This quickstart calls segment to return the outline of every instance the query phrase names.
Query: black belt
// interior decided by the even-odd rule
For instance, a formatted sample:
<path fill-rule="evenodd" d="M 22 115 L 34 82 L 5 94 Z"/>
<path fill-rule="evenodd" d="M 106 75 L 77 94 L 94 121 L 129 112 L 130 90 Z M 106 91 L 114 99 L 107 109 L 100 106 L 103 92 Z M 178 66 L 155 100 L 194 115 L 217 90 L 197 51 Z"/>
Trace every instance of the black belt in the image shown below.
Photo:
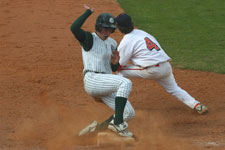
<path fill-rule="evenodd" d="M 85 70 L 84 73 L 84 77 L 86 73 L 89 72 L 97 73 L 101 74 L 105 74 L 105 72 L 98 72 L 89 70 Z"/>

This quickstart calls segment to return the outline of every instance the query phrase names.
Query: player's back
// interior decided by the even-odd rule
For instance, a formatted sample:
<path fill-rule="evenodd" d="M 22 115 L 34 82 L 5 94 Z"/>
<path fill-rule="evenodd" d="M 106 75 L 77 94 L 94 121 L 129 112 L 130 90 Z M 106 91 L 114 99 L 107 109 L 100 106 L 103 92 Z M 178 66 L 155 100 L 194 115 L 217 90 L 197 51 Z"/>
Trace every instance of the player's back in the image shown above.
<path fill-rule="evenodd" d="M 128 34 L 126 34 L 120 43 L 118 50 L 119 49 L 123 49 L 131 54 L 133 55 L 130 58 L 133 63 L 137 65 L 144 66 L 149 66 L 162 62 L 169 60 L 170 58 L 164 51 L 161 47 L 157 40 L 151 35 L 143 30 L 135 29 L 133 31 Z"/>
<path fill-rule="evenodd" d="M 136 29 L 135 29 L 131 32 L 132 33 L 125 35 L 129 37 L 126 38 L 128 38 L 133 41 L 131 42 L 135 44 L 134 45 L 135 49 L 146 49 L 146 42 L 149 42 L 144 38 L 147 38 L 153 42 L 151 43 L 155 43 L 160 49 L 162 49 L 159 43 L 158 42 L 153 36 L 146 32 L 142 30 Z"/>

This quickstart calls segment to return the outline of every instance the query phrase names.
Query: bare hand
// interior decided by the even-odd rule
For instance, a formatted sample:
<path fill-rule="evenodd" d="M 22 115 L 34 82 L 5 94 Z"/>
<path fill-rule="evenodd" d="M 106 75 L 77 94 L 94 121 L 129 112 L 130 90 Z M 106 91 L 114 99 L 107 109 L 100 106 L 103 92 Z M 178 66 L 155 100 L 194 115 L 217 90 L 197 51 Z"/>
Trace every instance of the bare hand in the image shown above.
<path fill-rule="evenodd" d="M 111 63 L 115 64 L 114 65 L 118 64 L 120 59 L 119 52 L 115 50 L 113 51 L 112 52 L 111 59 Z"/>
<path fill-rule="evenodd" d="M 93 13 L 94 9 L 90 7 L 86 4 L 84 4 L 84 8 L 87 9 L 91 10 Z"/>

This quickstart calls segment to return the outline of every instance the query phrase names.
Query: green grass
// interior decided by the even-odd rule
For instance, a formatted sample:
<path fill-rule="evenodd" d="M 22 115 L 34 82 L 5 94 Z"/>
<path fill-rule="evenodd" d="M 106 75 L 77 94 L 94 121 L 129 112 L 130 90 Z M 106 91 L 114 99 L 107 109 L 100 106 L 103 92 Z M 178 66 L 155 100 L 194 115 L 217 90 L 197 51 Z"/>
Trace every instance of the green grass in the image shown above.
<path fill-rule="evenodd" d="M 225 0 L 184 0 L 169 0 L 171 1 L 163 0 L 117 0 L 126 13 L 128 13 L 133 19 L 135 26 L 148 32 L 156 38 L 166 52 L 172 59 L 173 66 L 183 69 L 187 69 L 200 70 L 225 74 Z"/>

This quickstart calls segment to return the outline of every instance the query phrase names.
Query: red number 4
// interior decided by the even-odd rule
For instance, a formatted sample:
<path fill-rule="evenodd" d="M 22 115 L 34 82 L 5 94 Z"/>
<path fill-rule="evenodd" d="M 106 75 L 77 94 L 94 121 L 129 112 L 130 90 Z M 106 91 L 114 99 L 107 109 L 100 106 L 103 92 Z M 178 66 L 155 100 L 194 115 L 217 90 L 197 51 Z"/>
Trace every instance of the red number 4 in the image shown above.
<path fill-rule="evenodd" d="M 145 38 L 144 38 L 146 42 L 147 46 L 148 49 L 151 50 L 156 49 L 158 51 L 161 49 L 153 42 L 147 37 Z"/>

